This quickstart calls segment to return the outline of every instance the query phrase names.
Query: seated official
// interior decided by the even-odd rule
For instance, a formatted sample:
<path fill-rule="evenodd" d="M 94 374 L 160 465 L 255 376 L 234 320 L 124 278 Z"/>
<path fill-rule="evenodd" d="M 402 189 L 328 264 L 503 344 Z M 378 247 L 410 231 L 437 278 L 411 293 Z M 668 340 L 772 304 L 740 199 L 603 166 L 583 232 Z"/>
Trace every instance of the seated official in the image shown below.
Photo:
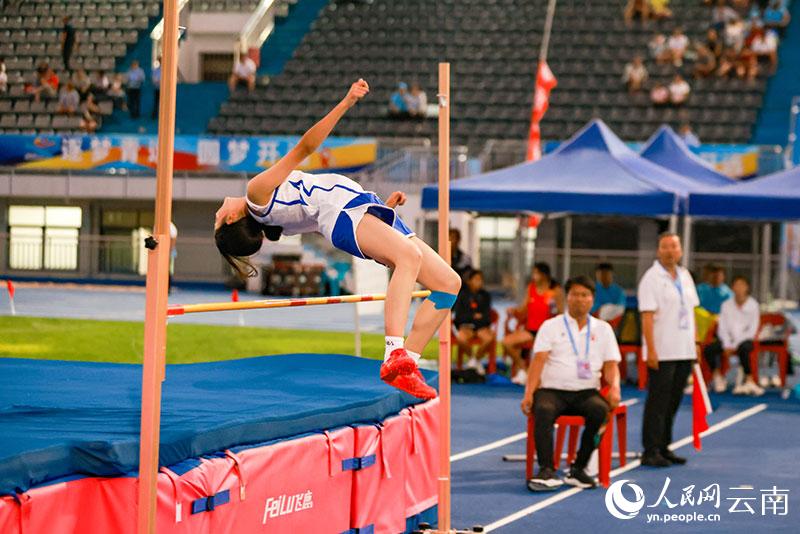
<path fill-rule="evenodd" d="M 596 290 L 594 302 L 591 313 L 601 318 L 607 319 L 611 319 L 624 313 L 626 305 L 626 296 L 622 287 L 614 281 L 614 273 L 612 264 L 608 263 L 601 263 L 597 265 L 595 273 L 596 285 Z M 611 313 L 609 318 L 604 316 L 601 309 L 605 306 L 607 310 L 620 313 Z"/>
<path fill-rule="evenodd" d="M 536 337 L 533 349 L 535 355 L 529 370 L 525 394 L 521 407 L 526 416 L 533 412 L 536 450 L 539 467 L 538 473 L 527 483 L 530 491 L 547 491 L 556 489 L 564 483 L 583 488 L 594 488 L 597 482 L 584 471 L 592 453 L 599 442 L 598 435 L 607 420 L 609 412 L 620 403 L 620 389 L 618 363 L 621 358 L 614 331 L 608 323 L 590 316 L 595 290 L 594 282 L 586 276 L 578 276 L 569 280 L 565 286 L 567 311 L 544 322 Z M 563 482 L 553 469 L 553 426 L 560 415 L 576 415 L 584 417 L 585 425 L 577 456 Z M 610 388 L 608 398 L 603 398 L 599 391 L 601 374 Z"/>
<path fill-rule="evenodd" d="M 760 318 L 759 303 L 750 296 L 750 287 L 749 282 L 744 276 L 735 276 L 732 283 L 733 298 L 724 301 L 721 306 L 717 330 L 717 339 L 705 349 L 704 356 L 713 374 L 712 385 L 715 392 L 722 393 L 727 389 L 727 380 L 720 372 L 722 354 L 729 356 L 737 353 L 744 376 L 743 383 L 734 385 L 733 394 L 759 396 L 764 394 L 764 390 L 753 379 L 750 367 L 750 354 L 753 349 L 753 341 L 759 326 Z"/>
<path fill-rule="evenodd" d="M 483 273 L 479 270 L 471 270 L 466 276 L 466 282 L 459 294 L 454 307 L 454 324 L 457 330 L 456 341 L 460 348 L 471 356 L 466 367 L 475 369 L 482 374 L 484 370 L 479 362 L 490 346 L 495 340 L 491 327 L 491 295 L 484 289 Z M 469 343 L 476 336 L 479 341 L 477 357 L 471 354 L 472 348 Z"/>

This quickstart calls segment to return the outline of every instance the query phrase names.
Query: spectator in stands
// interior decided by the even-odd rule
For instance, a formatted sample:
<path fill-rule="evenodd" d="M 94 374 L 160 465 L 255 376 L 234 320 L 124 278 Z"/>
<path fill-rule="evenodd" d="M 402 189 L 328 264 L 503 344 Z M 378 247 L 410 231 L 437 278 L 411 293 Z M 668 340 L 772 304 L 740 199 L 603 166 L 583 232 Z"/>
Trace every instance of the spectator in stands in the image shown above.
<path fill-rule="evenodd" d="M 717 60 L 713 52 L 708 47 L 698 42 L 695 46 L 696 59 L 693 70 L 693 74 L 696 79 L 705 78 L 713 74 L 717 67 Z"/>
<path fill-rule="evenodd" d="M 103 70 L 97 70 L 91 79 L 91 91 L 98 97 L 106 95 L 106 94 L 110 87 L 110 82 L 108 77 Z"/>
<path fill-rule="evenodd" d="M 683 105 L 688 99 L 691 92 L 691 88 L 684 78 L 679 74 L 675 74 L 672 81 L 669 85 L 670 102 L 674 105 L 679 106 Z"/>
<path fill-rule="evenodd" d="M 408 105 L 408 87 L 406 83 L 400 82 L 395 92 L 391 94 L 388 105 L 389 109 L 389 116 L 395 118 L 405 118 L 410 116 L 410 113 Z"/>
<path fill-rule="evenodd" d="M 746 42 L 746 45 L 750 47 L 758 59 L 766 59 L 769 63 L 772 72 L 776 71 L 778 58 L 777 54 L 778 44 L 778 36 L 776 30 L 765 30 L 762 24 L 756 24 Z"/>
<path fill-rule="evenodd" d="M 756 79 L 758 72 L 758 60 L 756 55 L 750 47 L 744 46 L 738 55 L 738 59 L 736 67 L 736 73 L 738 77 L 749 81 L 753 81 Z"/>
<path fill-rule="evenodd" d="M 707 32 L 705 45 L 714 56 L 717 62 L 720 59 L 723 53 L 724 45 L 721 39 L 720 39 L 718 31 L 713 28 L 709 28 Z"/>
<path fill-rule="evenodd" d="M 663 106 L 669 103 L 670 99 L 670 92 L 666 85 L 660 83 L 656 83 L 651 89 L 650 94 L 650 98 L 652 103 L 656 106 Z"/>
<path fill-rule="evenodd" d="M 739 19 L 726 25 L 724 33 L 724 40 L 726 48 L 731 48 L 738 53 L 743 47 L 746 36 L 746 26 L 744 20 Z"/>
<path fill-rule="evenodd" d="M 81 97 L 81 101 L 84 101 L 90 93 L 92 88 L 92 84 L 91 80 L 83 68 L 78 69 L 72 79 L 72 82 Z"/>
<path fill-rule="evenodd" d="M 631 62 L 626 64 L 623 76 L 623 81 L 630 93 L 635 93 L 641 91 L 648 78 L 648 72 L 640 55 L 636 55 Z"/>
<path fill-rule="evenodd" d="M 59 83 L 59 79 L 56 73 L 44 62 L 37 69 L 37 75 L 36 80 L 31 92 L 34 96 L 34 101 L 39 102 L 43 98 L 54 98 L 58 95 Z"/>
<path fill-rule="evenodd" d="M 257 67 L 253 59 L 249 57 L 245 49 L 239 54 L 239 60 L 234 67 L 228 83 L 230 92 L 233 93 L 236 89 L 238 85 L 246 85 L 249 94 L 253 92 L 255 88 Z"/>
<path fill-rule="evenodd" d="M 134 119 L 138 119 L 140 115 L 141 89 L 145 79 L 145 74 L 143 70 L 139 65 L 138 60 L 133 60 L 127 74 L 127 101 L 130 112 L 130 116 Z"/>
<path fill-rule="evenodd" d="M 688 123 L 683 123 L 680 128 L 678 134 L 686 145 L 690 147 L 699 147 L 701 144 L 699 138 Z"/>
<path fill-rule="evenodd" d="M 476 370 L 480 374 L 484 374 L 484 369 L 479 362 L 488 350 L 491 343 L 495 341 L 491 325 L 491 296 L 484 288 L 483 273 L 479 270 L 470 270 L 465 277 L 465 283 L 460 292 L 454 306 L 454 324 L 457 331 L 456 342 L 463 351 L 471 356 L 466 366 Z M 477 356 L 473 356 L 470 341 L 477 336 L 479 342 Z"/>
<path fill-rule="evenodd" d="M 730 72 L 735 72 L 738 62 L 738 56 L 736 51 L 732 48 L 726 48 L 719 62 L 719 66 L 716 74 L 720 77 L 726 77 Z"/>
<path fill-rule="evenodd" d="M 712 314 L 719 314 L 722 304 L 733 295 L 730 287 L 725 284 L 725 270 L 720 266 L 712 264 L 706 267 L 708 273 L 708 281 L 698 285 L 696 289 L 700 302 L 700 306 Z"/>
<path fill-rule="evenodd" d="M 530 282 L 527 288 L 524 301 L 518 308 L 509 308 L 508 313 L 514 314 L 519 318 L 525 319 L 518 321 L 517 330 L 507 334 L 502 341 L 505 351 L 513 360 L 511 372 L 512 382 L 519 385 L 524 385 L 527 380 L 526 362 L 522 359 L 522 349 L 534 341 L 539 329 L 545 321 L 563 311 L 564 295 L 562 288 L 552 277 L 549 265 L 541 262 L 534 265 Z"/>
<path fill-rule="evenodd" d="M 622 287 L 614 282 L 614 273 L 612 264 L 608 263 L 601 263 L 596 266 L 595 275 L 596 289 L 594 301 L 591 311 L 592 314 L 597 314 L 603 306 L 615 306 L 620 308 L 618 314 L 610 316 L 613 317 L 624 312 L 626 304 L 626 296 Z"/>
<path fill-rule="evenodd" d="M 646 22 L 650 17 L 650 3 L 646 0 L 628 0 L 624 12 L 624 17 L 625 23 L 629 26 L 631 25 L 634 18 L 638 15 L 643 22 Z"/>
<path fill-rule="evenodd" d="M 665 35 L 657 32 L 651 39 L 648 44 L 651 57 L 656 60 L 657 63 L 665 63 L 670 61 L 672 56 L 667 43 L 667 39 Z"/>
<path fill-rule="evenodd" d="M 461 250 L 460 245 L 461 234 L 459 230 L 452 227 L 449 231 L 449 237 L 451 252 L 451 265 L 453 269 L 457 273 L 463 278 L 465 274 L 473 269 L 471 256 Z"/>
<path fill-rule="evenodd" d="M 719 32 L 723 31 L 727 24 L 739 20 L 740 16 L 734 9 L 727 5 L 727 0 L 718 0 L 715 6 L 712 10 L 712 28 Z"/>
<path fill-rule="evenodd" d="M 723 354 L 728 357 L 734 353 L 738 355 L 741 369 L 744 375 L 744 381 L 735 385 L 733 391 L 735 395 L 749 395 L 760 396 L 764 394 L 764 390 L 753 379 L 750 364 L 750 354 L 753 349 L 753 341 L 759 326 L 760 318 L 759 303 L 750 296 L 750 287 L 749 282 L 744 276 L 735 276 L 732 283 L 733 298 L 726 300 L 721 306 L 720 316 L 718 320 L 717 339 L 704 350 L 704 357 L 713 373 L 712 382 L 714 392 L 721 393 L 727 389 L 727 381 L 720 371 L 721 365 L 721 358 Z"/>
<path fill-rule="evenodd" d="M 0 93 L 6 93 L 8 89 L 8 77 L 6 69 L 5 60 L 3 57 L 0 57 Z"/>
<path fill-rule="evenodd" d="M 407 104 L 410 115 L 416 118 L 425 118 L 427 111 L 427 96 L 418 83 L 416 82 L 411 85 L 411 90 L 407 98 Z"/>
<path fill-rule="evenodd" d="M 80 104 L 80 96 L 74 85 L 70 80 L 65 85 L 60 92 L 57 112 L 61 114 L 73 115 L 77 112 Z"/>
<path fill-rule="evenodd" d="M 81 130 L 87 133 L 94 133 L 98 126 L 98 122 L 97 118 L 101 112 L 99 106 L 95 103 L 94 96 L 90 93 L 85 101 L 80 104 L 81 119 L 80 126 Z"/>
<path fill-rule="evenodd" d="M 668 8 L 669 0 L 650 0 L 650 4 L 652 9 L 652 18 L 656 20 L 664 20 L 672 18 L 672 11 Z"/>
<path fill-rule="evenodd" d="M 530 491 L 544 491 L 555 490 L 562 484 L 553 467 L 553 429 L 558 417 L 565 414 L 581 415 L 585 422 L 580 448 L 563 482 L 581 488 L 595 488 L 597 483 L 585 470 L 591 456 L 599 441 L 598 436 L 611 411 L 620 403 L 620 387 L 619 364 L 621 357 L 614 331 L 609 324 L 590 315 L 595 290 L 594 283 L 587 276 L 578 276 L 567 281 L 567 312 L 544 322 L 534 344 L 534 354 L 520 410 L 527 416 L 533 414 L 535 426 L 534 434 L 539 467 L 537 475 L 527 482 Z M 600 394 L 601 376 L 609 387 L 606 399 Z"/>
<path fill-rule="evenodd" d="M 123 75 L 119 73 L 115 74 L 112 82 L 104 94 L 112 100 L 114 104 L 114 107 L 127 112 L 126 93 L 124 87 Z M 103 76 L 107 83 L 107 79 L 104 74 Z"/>
<path fill-rule="evenodd" d="M 151 114 L 151 119 L 154 120 L 158 117 L 160 101 L 161 68 L 161 57 L 158 57 L 151 71 L 151 79 L 153 86 L 153 106 Z"/>
<path fill-rule="evenodd" d="M 788 26 L 791 17 L 786 6 L 782 0 L 773 0 L 770 4 L 764 11 L 763 18 L 766 28 L 770 28 L 778 30 L 782 30 Z"/>
<path fill-rule="evenodd" d="M 71 23 L 71 16 L 64 16 L 62 20 L 63 24 L 62 30 L 60 36 L 61 50 L 64 68 L 71 72 L 70 59 L 78 43 L 78 37 L 76 32 Z"/>
<path fill-rule="evenodd" d="M 682 66 L 684 56 L 689 45 L 689 39 L 683 32 L 682 27 L 676 27 L 668 40 L 667 44 L 670 54 L 670 59 L 674 66 L 678 67 Z"/>

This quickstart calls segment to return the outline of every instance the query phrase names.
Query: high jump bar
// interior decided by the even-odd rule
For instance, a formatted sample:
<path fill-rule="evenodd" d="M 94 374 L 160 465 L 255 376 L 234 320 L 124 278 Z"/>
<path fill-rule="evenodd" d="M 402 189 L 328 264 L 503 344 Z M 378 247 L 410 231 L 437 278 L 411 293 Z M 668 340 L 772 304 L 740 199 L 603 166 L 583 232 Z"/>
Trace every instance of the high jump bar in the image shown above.
<path fill-rule="evenodd" d="M 169 306 L 167 314 L 173 316 L 194 313 L 258 309 L 281 308 L 307 306 L 365 302 L 386 300 L 386 294 L 374 294 L 349 295 L 334 297 L 319 297 L 292 299 L 274 299 L 238 302 L 226 302 L 178 305 Z M 422 298 L 427 297 L 431 294 L 431 290 L 412 291 L 411 298 Z"/>

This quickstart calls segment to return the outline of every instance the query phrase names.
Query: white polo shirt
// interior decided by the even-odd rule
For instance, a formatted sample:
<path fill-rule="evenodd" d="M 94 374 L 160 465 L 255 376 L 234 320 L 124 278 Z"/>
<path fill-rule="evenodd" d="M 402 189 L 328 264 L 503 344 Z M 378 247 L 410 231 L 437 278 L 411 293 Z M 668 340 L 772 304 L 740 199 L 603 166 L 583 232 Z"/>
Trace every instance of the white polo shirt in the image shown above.
<path fill-rule="evenodd" d="M 687 269 L 677 266 L 678 278 L 674 280 L 664 267 L 656 260 L 653 265 L 644 275 L 640 281 L 638 289 L 638 304 L 640 312 L 654 312 L 654 341 L 659 361 L 692 360 L 696 358 L 694 308 L 699 305 L 699 299 L 691 275 Z M 647 348 L 643 338 L 642 348 L 643 358 L 647 359 Z M 680 319 L 685 312 L 684 321 Z"/>
<path fill-rule="evenodd" d="M 571 391 L 600 388 L 600 380 L 603 363 L 607 361 L 620 361 L 621 357 L 614 331 L 608 323 L 590 316 L 585 327 L 579 330 L 577 322 L 567 313 L 558 315 L 544 322 L 536 335 L 533 349 L 534 353 L 549 352 L 541 376 L 540 387 Z M 588 379 L 578 378 L 578 358 L 584 359 L 586 351 L 587 326 L 590 331 L 588 358 L 593 376 Z M 565 316 L 579 354 L 576 353 L 565 326 L 564 318 Z"/>
<path fill-rule="evenodd" d="M 736 349 L 743 341 L 754 340 L 760 321 L 760 312 L 758 302 L 750 296 L 740 308 L 733 297 L 723 302 L 718 322 L 718 328 L 717 333 L 724 349 Z"/>

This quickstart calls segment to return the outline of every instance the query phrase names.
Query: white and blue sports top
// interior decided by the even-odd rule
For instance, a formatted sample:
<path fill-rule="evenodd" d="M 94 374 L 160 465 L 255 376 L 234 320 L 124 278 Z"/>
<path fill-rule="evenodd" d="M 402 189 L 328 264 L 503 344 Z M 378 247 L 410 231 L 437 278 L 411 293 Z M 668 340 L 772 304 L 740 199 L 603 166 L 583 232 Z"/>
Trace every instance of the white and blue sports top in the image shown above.
<path fill-rule="evenodd" d="M 284 182 L 275 190 L 269 203 L 265 206 L 260 206 L 247 199 L 249 214 L 262 224 L 282 227 L 282 233 L 288 235 L 316 232 L 320 233 L 337 248 L 360 258 L 369 258 L 359 250 L 355 230 L 365 213 L 369 213 L 379 218 L 406 237 L 414 235 L 392 208 L 387 207 L 375 193 L 364 190 L 359 184 L 344 176 L 336 174 L 310 174 L 293 170 Z"/>

